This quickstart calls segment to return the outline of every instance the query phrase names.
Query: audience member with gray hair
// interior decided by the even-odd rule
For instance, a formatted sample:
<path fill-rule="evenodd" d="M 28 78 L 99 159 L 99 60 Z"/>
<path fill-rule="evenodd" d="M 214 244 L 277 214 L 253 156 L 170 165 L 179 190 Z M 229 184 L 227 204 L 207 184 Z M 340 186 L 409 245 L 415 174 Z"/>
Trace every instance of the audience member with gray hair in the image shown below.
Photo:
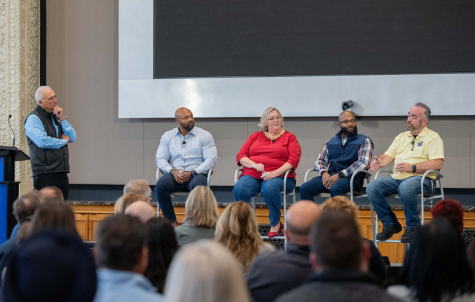
<path fill-rule="evenodd" d="M 311 226 L 320 213 L 319 206 L 312 201 L 303 200 L 292 205 L 287 211 L 287 226 L 284 230 L 284 234 L 287 239 L 287 246 L 285 251 L 267 252 L 258 256 L 251 267 L 246 277 L 253 301 L 257 301 L 261 302 L 268 301 L 274 301 L 279 295 L 288 291 L 302 284 L 313 270 L 309 258 L 310 251 L 309 242 L 310 242 L 309 235 Z"/>
<path fill-rule="evenodd" d="M 146 202 L 150 203 L 152 197 L 152 193 L 151 189 L 146 180 L 130 180 L 124 187 L 123 194 L 132 193 L 137 194 L 142 196 L 142 200 Z"/>
<path fill-rule="evenodd" d="M 202 240 L 188 245 L 179 252 L 171 264 L 165 288 L 165 301 L 172 302 L 250 302 L 249 294 L 244 281 L 242 277 L 243 273 L 242 268 L 230 252 L 218 243 L 206 240 Z"/>
<path fill-rule="evenodd" d="M 317 219 L 312 228 L 311 237 L 311 250 L 310 259 L 314 273 L 308 278 L 306 283 L 279 297 L 276 301 L 281 302 L 293 301 L 306 302 L 314 301 L 325 302 L 359 302 L 363 301 L 372 302 L 395 302 L 399 300 L 390 296 L 380 287 L 378 282 L 368 273 L 371 254 L 369 244 L 361 239 L 359 226 L 353 217 L 342 211 L 323 211 Z"/>

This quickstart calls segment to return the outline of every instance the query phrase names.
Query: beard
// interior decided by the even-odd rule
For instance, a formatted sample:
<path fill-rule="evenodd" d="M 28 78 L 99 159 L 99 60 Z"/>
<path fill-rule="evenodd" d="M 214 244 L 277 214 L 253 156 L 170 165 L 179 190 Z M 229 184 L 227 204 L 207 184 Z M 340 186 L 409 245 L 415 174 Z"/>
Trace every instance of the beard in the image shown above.
<path fill-rule="evenodd" d="M 181 127 L 187 131 L 191 131 L 194 127 L 194 122 L 190 122 L 188 123 L 180 123 Z"/>
<path fill-rule="evenodd" d="M 417 128 L 416 127 L 414 124 L 408 122 L 406 125 L 406 129 L 409 131 L 417 130 L 418 129 L 422 126 L 422 122 L 420 123 L 419 124 Z"/>
<path fill-rule="evenodd" d="M 341 133 L 346 136 L 349 137 L 351 137 L 357 135 L 357 126 L 355 125 L 353 129 L 353 131 L 348 131 L 348 129 L 346 128 L 341 128 Z"/>

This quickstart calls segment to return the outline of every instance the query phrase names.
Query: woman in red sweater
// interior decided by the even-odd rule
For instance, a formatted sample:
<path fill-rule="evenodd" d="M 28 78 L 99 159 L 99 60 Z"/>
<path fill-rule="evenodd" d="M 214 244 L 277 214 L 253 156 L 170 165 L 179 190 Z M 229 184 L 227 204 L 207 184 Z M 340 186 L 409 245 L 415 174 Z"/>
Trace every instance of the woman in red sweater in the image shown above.
<path fill-rule="evenodd" d="M 281 213 L 280 209 L 281 205 L 281 192 L 284 188 L 284 183 L 283 178 L 286 171 L 290 169 L 295 170 L 298 166 L 301 155 L 301 149 L 296 137 L 292 134 L 284 129 L 284 123 L 283 118 L 278 110 L 273 107 L 269 107 L 264 112 L 261 118 L 259 125 L 263 131 L 253 133 L 246 141 L 243 145 L 237 156 L 237 164 L 243 166 L 243 172 L 240 177 L 233 190 L 234 197 L 236 201 L 241 201 L 250 202 L 250 198 L 256 196 L 260 191 L 269 209 L 269 216 L 271 228 L 268 235 L 270 238 L 279 235 L 283 227 L 280 221 Z M 296 183 L 295 174 L 293 171 L 289 173 L 286 185 L 287 192 L 293 191 Z"/>

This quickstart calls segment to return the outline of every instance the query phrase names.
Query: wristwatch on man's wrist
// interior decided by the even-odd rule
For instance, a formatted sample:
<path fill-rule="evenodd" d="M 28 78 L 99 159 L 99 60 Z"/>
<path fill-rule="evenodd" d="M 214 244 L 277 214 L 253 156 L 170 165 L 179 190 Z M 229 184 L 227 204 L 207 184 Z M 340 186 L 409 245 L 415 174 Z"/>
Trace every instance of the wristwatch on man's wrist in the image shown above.
<path fill-rule="evenodd" d="M 345 177 L 345 173 L 344 175 L 343 171 L 339 171 L 338 173 L 338 177 L 340 178 L 344 178 Z"/>
<path fill-rule="evenodd" d="M 416 165 L 412 165 L 412 172 L 414 172 L 415 174 L 416 170 Z"/>
<path fill-rule="evenodd" d="M 191 171 L 192 177 L 196 177 L 194 176 L 199 175 L 193 170 Z"/>

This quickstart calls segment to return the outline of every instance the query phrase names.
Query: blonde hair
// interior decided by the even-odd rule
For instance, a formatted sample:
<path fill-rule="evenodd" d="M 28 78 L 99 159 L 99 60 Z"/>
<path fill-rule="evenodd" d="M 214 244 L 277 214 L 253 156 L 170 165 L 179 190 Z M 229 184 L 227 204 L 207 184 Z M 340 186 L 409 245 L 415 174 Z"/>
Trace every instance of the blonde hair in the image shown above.
<path fill-rule="evenodd" d="M 215 228 L 219 215 L 218 206 L 215 198 L 212 191 L 208 187 L 204 186 L 196 186 L 190 193 L 186 201 L 185 206 L 185 216 L 183 222 L 189 222 L 196 227 L 205 228 Z"/>
<path fill-rule="evenodd" d="M 170 302 L 219 302 L 223 301 L 232 302 L 250 302 L 250 296 L 247 287 L 244 282 L 242 269 L 239 264 L 229 251 L 219 244 L 215 242 L 207 240 L 202 240 L 186 246 L 178 252 L 171 264 L 168 274 L 164 292 L 165 301 Z"/>
<path fill-rule="evenodd" d="M 357 219 L 359 211 L 358 208 L 355 203 L 351 201 L 351 200 L 344 196 L 337 196 L 329 198 L 321 205 L 322 210 L 340 210 L 345 212 L 355 219 Z"/>
<path fill-rule="evenodd" d="M 131 204 L 136 201 L 143 201 L 143 199 L 141 195 L 133 193 L 127 193 L 119 198 L 116 202 L 115 204 L 114 211 L 115 214 L 123 214 L 125 213 L 125 209 Z"/>
<path fill-rule="evenodd" d="M 224 245 L 237 259 L 244 267 L 246 273 L 254 260 L 259 253 L 261 248 L 265 247 L 265 243 L 261 238 L 258 230 L 258 226 L 255 215 L 250 205 L 241 201 L 230 203 L 222 214 L 218 221 L 215 234 L 215 241 L 216 241 Z"/>
<path fill-rule="evenodd" d="M 130 180 L 124 187 L 124 194 L 131 193 L 142 195 L 143 201 L 150 197 L 152 192 L 146 180 Z"/>
<path fill-rule="evenodd" d="M 284 128 L 284 119 L 280 112 L 277 108 L 273 107 L 268 107 L 264 112 L 261 117 L 260 122 L 258 125 L 261 129 L 262 131 L 267 132 L 268 130 L 267 124 L 270 113 L 275 110 L 279 115 L 281 118 L 281 126 L 283 130 Z"/>

